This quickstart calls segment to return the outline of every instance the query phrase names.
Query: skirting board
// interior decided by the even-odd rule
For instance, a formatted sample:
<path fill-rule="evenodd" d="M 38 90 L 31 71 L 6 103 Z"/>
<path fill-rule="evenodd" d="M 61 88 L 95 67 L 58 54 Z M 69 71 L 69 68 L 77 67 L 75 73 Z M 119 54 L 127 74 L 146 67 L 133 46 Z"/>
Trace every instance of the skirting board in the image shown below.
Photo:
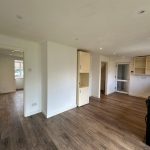
<path fill-rule="evenodd" d="M 38 111 L 35 111 L 27 113 L 24 114 L 24 117 L 28 117 L 36 114 L 41 113 L 41 110 L 36 110 Z"/>
<path fill-rule="evenodd" d="M 63 109 L 58 110 L 54 112 L 52 112 L 45 117 L 48 118 L 49 118 L 64 112 L 67 111 L 68 111 L 77 107 L 77 105 L 72 105 L 74 106 L 70 106 Z"/>
<path fill-rule="evenodd" d="M 92 96 L 94 95 L 90 96 L 90 98 L 97 100 L 99 100 L 101 99 L 96 96 Z M 110 92 L 105 95 L 107 96 L 116 92 L 117 91 L 112 91 L 114 92 Z"/>
<path fill-rule="evenodd" d="M 143 95 L 133 95 L 133 94 L 129 94 L 129 96 L 139 97 L 138 98 L 144 98 L 144 99 L 147 99 L 148 98 L 148 96 L 143 96 Z M 150 95 L 149 95 L 150 96 Z"/>
<path fill-rule="evenodd" d="M 100 98 L 94 97 L 95 96 L 90 96 L 90 99 L 92 99 L 100 101 Z"/>

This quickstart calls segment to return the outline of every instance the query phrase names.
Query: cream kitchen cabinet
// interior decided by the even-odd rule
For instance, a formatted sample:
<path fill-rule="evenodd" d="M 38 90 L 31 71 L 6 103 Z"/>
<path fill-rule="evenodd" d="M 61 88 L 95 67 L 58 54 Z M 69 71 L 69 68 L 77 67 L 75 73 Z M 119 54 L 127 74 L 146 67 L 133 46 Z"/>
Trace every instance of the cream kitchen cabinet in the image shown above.
<path fill-rule="evenodd" d="M 77 69 L 78 75 L 78 82 L 77 86 L 78 84 L 77 91 L 77 106 L 82 106 L 89 103 L 89 85 L 90 69 L 90 54 L 87 52 L 82 51 L 78 51 L 78 71 Z"/>
<path fill-rule="evenodd" d="M 79 72 L 82 73 L 89 73 L 90 71 L 90 54 L 86 52 L 80 51 L 78 53 L 79 69 Z"/>

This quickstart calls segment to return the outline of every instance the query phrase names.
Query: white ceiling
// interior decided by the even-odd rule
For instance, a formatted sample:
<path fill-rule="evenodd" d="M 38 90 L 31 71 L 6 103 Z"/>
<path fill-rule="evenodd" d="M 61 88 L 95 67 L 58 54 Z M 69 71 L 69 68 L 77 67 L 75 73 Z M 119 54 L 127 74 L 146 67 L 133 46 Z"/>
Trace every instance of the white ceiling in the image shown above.
<path fill-rule="evenodd" d="M 150 0 L 0 0 L 0 33 L 14 36 L 32 40 L 40 41 L 49 40 L 68 45 L 78 48 L 91 50 L 98 51 L 98 48 L 102 47 L 103 49 L 100 53 L 107 55 L 112 55 L 113 53 L 119 55 L 145 55 L 150 54 Z M 146 10 L 145 14 L 137 14 L 141 10 Z"/>

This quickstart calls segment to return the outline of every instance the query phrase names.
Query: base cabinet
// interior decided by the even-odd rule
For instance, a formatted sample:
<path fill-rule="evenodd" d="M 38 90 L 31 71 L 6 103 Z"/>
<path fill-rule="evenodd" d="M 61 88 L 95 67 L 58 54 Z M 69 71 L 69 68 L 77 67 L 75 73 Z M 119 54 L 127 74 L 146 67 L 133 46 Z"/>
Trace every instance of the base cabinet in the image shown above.
<path fill-rule="evenodd" d="M 87 87 L 83 88 L 79 88 L 79 93 L 78 102 L 78 106 L 82 106 L 88 104 L 89 102 L 89 93 L 88 95 L 89 91 L 89 88 Z"/>

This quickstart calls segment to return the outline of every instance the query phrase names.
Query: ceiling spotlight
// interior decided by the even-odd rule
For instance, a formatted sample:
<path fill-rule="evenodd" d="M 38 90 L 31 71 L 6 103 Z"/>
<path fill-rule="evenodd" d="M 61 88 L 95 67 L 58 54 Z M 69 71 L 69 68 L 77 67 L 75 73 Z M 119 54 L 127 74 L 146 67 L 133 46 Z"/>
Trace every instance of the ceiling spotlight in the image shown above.
<path fill-rule="evenodd" d="M 104 48 L 99 48 L 99 50 L 102 50 Z"/>

